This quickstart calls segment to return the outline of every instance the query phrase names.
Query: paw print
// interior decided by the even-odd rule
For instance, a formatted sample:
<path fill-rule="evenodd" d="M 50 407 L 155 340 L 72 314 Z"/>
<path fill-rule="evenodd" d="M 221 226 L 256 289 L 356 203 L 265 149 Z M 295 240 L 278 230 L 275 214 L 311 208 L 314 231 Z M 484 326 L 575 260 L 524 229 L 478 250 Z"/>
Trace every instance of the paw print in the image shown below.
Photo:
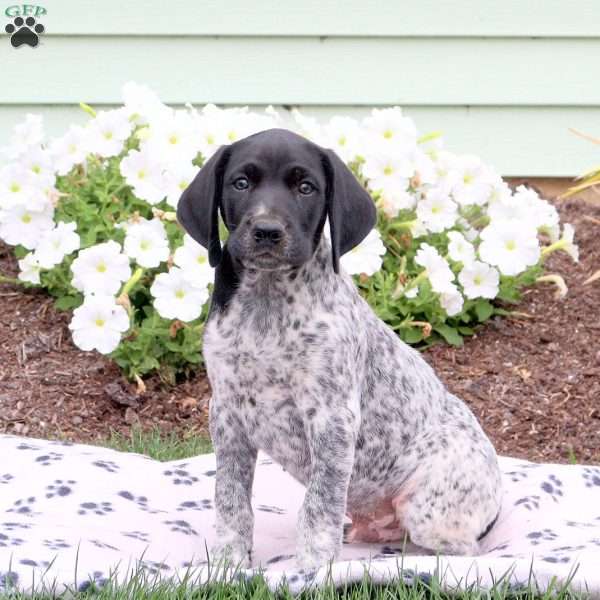
<path fill-rule="evenodd" d="M 521 498 L 515 502 L 515 506 L 521 505 L 528 510 L 539 509 L 539 504 L 540 496 L 536 495 L 532 495 Z"/>
<path fill-rule="evenodd" d="M 13 507 L 7 510 L 6 512 L 13 512 L 21 514 L 25 514 L 31 516 L 35 514 L 40 514 L 33 511 L 33 506 L 36 501 L 36 497 L 29 497 L 25 499 L 19 499 L 13 503 Z"/>
<path fill-rule="evenodd" d="M 90 592 L 99 589 L 103 587 L 108 583 L 109 579 L 105 577 L 102 571 L 95 571 L 88 575 L 89 579 L 81 583 L 77 588 L 79 592 Z"/>
<path fill-rule="evenodd" d="M 121 467 L 112 461 L 97 460 L 92 463 L 93 465 L 103 469 L 110 473 L 114 473 L 118 471 Z"/>
<path fill-rule="evenodd" d="M 36 457 L 35 462 L 36 462 L 43 466 L 49 466 L 52 462 L 56 462 L 62 460 L 63 454 L 52 452 L 48 452 L 50 453 Z"/>
<path fill-rule="evenodd" d="M 0 547 L 19 546 L 24 543 L 24 540 L 20 538 L 15 538 L 7 536 L 6 534 L 0 533 Z"/>
<path fill-rule="evenodd" d="M 5 522 L 0 524 L 5 530 L 11 532 L 17 530 L 30 529 L 31 525 L 27 524 L 11 522 Z"/>
<path fill-rule="evenodd" d="M 550 529 L 546 528 L 541 531 L 534 531 L 529 533 L 526 537 L 531 540 L 531 545 L 539 545 L 543 541 L 553 541 L 557 539 L 558 535 Z"/>
<path fill-rule="evenodd" d="M 40 23 L 36 23 L 36 19 L 30 16 L 25 19 L 19 16 L 10 23 L 5 26 L 5 31 L 11 36 L 10 40 L 13 47 L 17 48 L 24 44 L 35 47 L 39 44 L 39 37 L 45 30 L 44 26 Z"/>
<path fill-rule="evenodd" d="M 541 485 L 542 490 L 546 493 L 550 495 L 555 502 L 559 502 L 558 498 L 563 496 L 562 486 L 562 482 L 554 475 L 550 475 L 547 481 L 543 482 Z"/>
<path fill-rule="evenodd" d="M 7 473 L 0 476 L 0 484 L 9 484 L 12 479 L 14 479 L 14 477 L 10 474 Z"/>
<path fill-rule="evenodd" d="M 126 537 L 132 538 L 143 542 L 148 542 L 150 541 L 149 534 L 145 532 L 134 530 L 135 531 L 126 532 L 128 531 L 121 532 L 122 535 Z"/>
<path fill-rule="evenodd" d="M 284 509 L 274 506 L 259 504 L 256 509 L 265 512 L 267 512 L 280 515 L 286 514 L 286 511 Z"/>
<path fill-rule="evenodd" d="M 17 586 L 19 579 L 18 573 L 11 571 L 5 572 L 0 572 L 0 591 L 4 591 L 13 590 Z"/>
<path fill-rule="evenodd" d="M 112 504 L 111 502 L 101 502 L 97 503 L 93 502 L 85 502 L 80 504 L 80 508 L 78 511 L 78 515 L 87 515 L 88 513 L 92 513 L 100 516 L 104 516 L 113 511 Z"/>
<path fill-rule="evenodd" d="M 185 485 L 189 486 L 194 484 L 194 483 L 198 482 L 198 478 L 192 475 L 186 470 L 183 467 L 187 466 L 187 462 L 183 464 L 178 466 L 172 470 L 167 470 L 163 472 L 164 475 L 172 478 L 172 483 L 175 485 Z"/>
<path fill-rule="evenodd" d="M 46 486 L 46 490 L 48 490 L 46 494 L 46 498 L 52 498 L 56 496 L 63 497 L 70 495 L 72 492 L 72 485 L 76 484 L 76 480 L 55 480 L 53 484 Z"/>
<path fill-rule="evenodd" d="M 600 468 L 594 467 L 584 467 L 583 478 L 585 482 L 586 487 L 590 488 L 591 487 L 600 486 Z"/>
<path fill-rule="evenodd" d="M 185 501 L 180 503 L 176 511 L 182 512 L 180 511 L 194 510 L 198 511 L 209 510 L 213 508 L 212 501 L 209 499 L 202 499 L 198 501 Z"/>
<path fill-rule="evenodd" d="M 115 550 L 113 551 L 117 551 L 120 549 L 107 543 L 101 541 L 99 540 L 91 539 L 89 540 L 96 548 Z"/>
<path fill-rule="evenodd" d="M 43 545 L 51 550 L 57 551 L 63 549 L 71 547 L 64 539 L 60 538 L 53 539 L 43 539 Z"/>
<path fill-rule="evenodd" d="M 164 521 L 163 523 L 171 526 L 171 531 L 176 532 L 182 533 L 185 535 L 199 535 L 191 526 L 187 521 L 183 520 L 174 520 L 172 521 Z"/>
<path fill-rule="evenodd" d="M 136 496 L 127 490 L 118 492 L 118 496 L 119 496 L 129 501 L 135 502 L 139 509 L 150 514 L 155 514 L 167 512 L 163 510 L 153 509 L 148 506 L 148 500 L 146 496 Z"/>
<path fill-rule="evenodd" d="M 16 449 L 21 450 L 39 450 L 42 448 L 39 446 L 37 446 L 26 443 L 22 443 L 17 446 L 16 445 Z"/>
<path fill-rule="evenodd" d="M 151 575 L 156 575 L 162 572 L 171 570 L 171 567 L 164 563 L 148 560 L 140 560 L 140 566 Z"/>
<path fill-rule="evenodd" d="M 510 477 L 511 482 L 519 482 L 527 478 L 527 474 L 521 471 L 512 471 L 508 472 L 503 473 L 508 477 Z"/>

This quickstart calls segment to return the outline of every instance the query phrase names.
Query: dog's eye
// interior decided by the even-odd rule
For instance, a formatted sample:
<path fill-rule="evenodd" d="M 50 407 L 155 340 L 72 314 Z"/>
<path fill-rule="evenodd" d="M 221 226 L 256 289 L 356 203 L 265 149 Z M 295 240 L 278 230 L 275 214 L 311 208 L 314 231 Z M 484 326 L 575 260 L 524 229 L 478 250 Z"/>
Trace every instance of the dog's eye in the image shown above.
<path fill-rule="evenodd" d="M 312 193 L 315 189 L 315 188 L 311 183 L 307 181 L 302 181 L 298 187 L 299 192 L 304 195 L 307 195 Z"/>
<path fill-rule="evenodd" d="M 246 190 L 249 186 L 249 182 L 247 178 L 245 177 L 238 177 L 233 183 L 234 188 L 240 191 Z"/>

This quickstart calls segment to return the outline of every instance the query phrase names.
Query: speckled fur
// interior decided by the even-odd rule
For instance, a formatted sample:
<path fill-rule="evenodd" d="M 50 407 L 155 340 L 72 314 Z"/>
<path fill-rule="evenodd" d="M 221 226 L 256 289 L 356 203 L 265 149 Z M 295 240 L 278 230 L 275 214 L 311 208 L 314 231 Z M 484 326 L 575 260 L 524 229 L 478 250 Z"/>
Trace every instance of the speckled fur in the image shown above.
<path fill-rule="evenodd" d="M 305 567 L 317 566 L 337 555 L 342 541 L 342 520 L 345 512 L 357 521 L 367 521 L 378 505 L 403 496 L 396 518 L 413 543 L 441 553 L 477 554 L 477 539 L 498 514 L 500 503 L 500 475 L 494 450 L 470 410 L 444 387 L 420 354 L 402 342 L 386 324 L 379 320 L 359 294 L 350 276 L 332 272 L 329 244 L 323 239 L 314 257 L 301 268 L 287 272 L 245 272 L 226 312 L 214 312 L 207 325 L 204 338 L 204 351 L 213 394 L 210 410 L 210 428 L 218 460 L 216 503 L 219 515 L 218 534 L 234 560 L 248 562 L 252 544 L 251 488 L 257 448 L 265 451 L 308 488 L 298 522 L 298 563 Z"/>
<path fill-rule="evenodd" d="M 375 210 L 371 198 L 336 155 L 288 131 L 275 129 L 260 133 L 220 149 L 200 171 L 178 204 L 178 219 L 196 240 L 208 248 L 211 264 L 217 265 L 211 310 L 204 334 L 204 355 L 213 391 L 209 423 L 217 460 L 216 486 L 217 546 L 213 549 L 214 559 L 224 555 L 245 566 L 250 563 L 253 533 L 251 491 L 258 448 L 268 453 L 307 488 L 298 520 L 297 561 L 302 568 L 314 568 L 337 556 L 342 543 L 344 514 L 354 522 L 346 541 L 402 541 L 408 535 L 412 543 L 437 553 L 477 554 L 479 540 L 500 512 L 501 476 L 494 449 L 467 406 L 447 391 L 418 352 L 403 343 L 371 310 L 348 275 L 337 269 L 339 256 L 360 242 L 375 224 Z M 219 210 L 231 234 L 223 248 L 219 242 L 217 217 Z M 258 234 L 258 227 L 280 227 L 277 242 Z M 330 221 L 332 246 L 322 234 L 326 214 Z"/>

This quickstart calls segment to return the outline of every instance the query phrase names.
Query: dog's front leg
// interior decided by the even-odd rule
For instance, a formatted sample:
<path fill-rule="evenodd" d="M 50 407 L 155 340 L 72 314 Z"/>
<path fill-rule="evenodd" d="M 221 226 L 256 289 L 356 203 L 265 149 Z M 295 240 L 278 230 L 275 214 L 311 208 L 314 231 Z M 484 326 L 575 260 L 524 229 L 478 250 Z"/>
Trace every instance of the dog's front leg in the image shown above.
<path fill-rule="evenodd" d="M 304 501 L 299 514 L 298 525 L 297 562 L 300 568 L 316 568 L 337 557 L 341 547 L 348 486 L 354 463 L 355 442 L 357 429 L 355 416 L 344 406 L 341 410 L 335 411 L 328 409 L 326 414 L 317 414 L 305 424 L 311 457 L 311 470 Z"/>
<path fill-rule="evenodd" d="M 211 559 L 216 562 L 229 561 L 233 566 L 250 567 L 254 521 L 251 503 L 252 488 L 257 455 L 257 451 L 250 442 L 239 416 L 224 403 L 219 402 L 214 398 L 210 405 L 209 425 L 216 456 L 215 506 L 216 516 L 216 541 L 212 548 Z"/>

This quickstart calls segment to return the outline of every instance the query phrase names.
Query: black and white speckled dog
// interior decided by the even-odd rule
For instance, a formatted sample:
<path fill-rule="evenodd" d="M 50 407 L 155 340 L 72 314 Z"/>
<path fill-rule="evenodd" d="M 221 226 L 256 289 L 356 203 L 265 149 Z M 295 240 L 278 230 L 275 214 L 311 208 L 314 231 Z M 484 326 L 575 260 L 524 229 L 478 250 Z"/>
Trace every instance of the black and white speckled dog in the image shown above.
<path fill-rule="evenodd" d="M 375 225 L 376 213 L 373 201 L 343 162 L 334 154 L 289 131 L 274 128 L 221 148 L 206 164 L 180 199 L 177 218 L 187 231 L 209 251 L 209 261 L 216 269 L 211 309 L 204 336 L 204 353 L 213 393 L 210 409 L 210 429 L 217 458 L 216 495 L 218 555 L 249 565 L 254 527 L 251 494 L 257 449 L 264 450 L 306 486 L 306 496 L 299 516 L 297 558 L 300 567 L 317 567 L 337 555 L 341 547 L 345 513 L 353 520 L 347 541 L 402 541 L 407 533 L 412 543 L 439 553 L 477 554 L 479 539 L 490 529 L 500 509 L 501 483 L 495 451 L 468 407 L 446 390 L 419 353 L 402 342 L 373 312 L 360 296 L 351 278 L 339 269 L 339 257 L 359 243 Z M 230 234 L 221 248 L 218 221 L 219 212 Z M 329 217 L 331 244 L 321 235 Z"/>

